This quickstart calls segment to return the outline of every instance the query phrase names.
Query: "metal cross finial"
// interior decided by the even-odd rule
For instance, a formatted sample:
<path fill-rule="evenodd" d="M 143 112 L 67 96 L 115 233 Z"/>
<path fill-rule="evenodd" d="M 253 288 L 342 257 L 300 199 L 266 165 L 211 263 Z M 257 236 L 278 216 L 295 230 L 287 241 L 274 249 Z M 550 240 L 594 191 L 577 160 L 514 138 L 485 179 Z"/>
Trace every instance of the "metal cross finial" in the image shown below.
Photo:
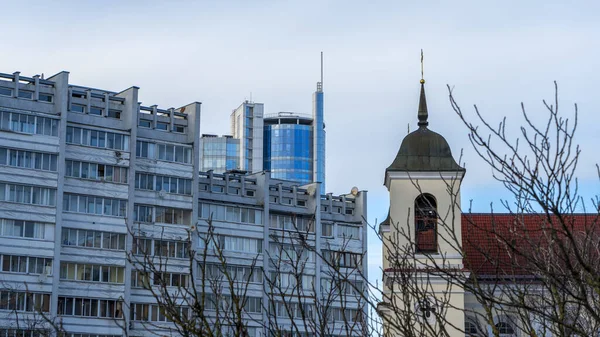
<path fill-rule="evenodd" d="M 423 84 L 425 83 L 424 76 L 424 67 L 423 63 L 424 58 L 423 53 L 423 49 L 421 49 L 421 73 L 422 77 L 420 81 L 422 85 Z"/>

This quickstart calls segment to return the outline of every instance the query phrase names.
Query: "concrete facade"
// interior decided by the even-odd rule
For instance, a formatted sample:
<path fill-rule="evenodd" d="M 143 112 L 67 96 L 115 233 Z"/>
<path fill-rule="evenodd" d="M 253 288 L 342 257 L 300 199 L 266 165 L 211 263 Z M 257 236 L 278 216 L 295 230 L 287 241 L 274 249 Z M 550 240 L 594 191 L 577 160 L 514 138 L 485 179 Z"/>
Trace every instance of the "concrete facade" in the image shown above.
<path fill-rule="evenodd" d="M 137 319 L 136 305 L 153 304 L 153 297 L 132 278 L 134 271 L 126 256 L 133 249 L 134 239 L 150 239 L 153 254 L 158 254 L 157 240 L 167 240 L 181 250 L 185 243 L 198 248 L 198 238 L 207 228 L 207 211 L 216 206 L 255 210 L 262 220 L 250 223 L 228 219 L 214 219 L 215 231 L 220 235 L 241 240 L 257 240 L 259 266 L 269 273 L 269 264 L 265 262 L 272 243 L 272 235 L 287 231 L 270 221 L 279 217 L 313 217 L 313 230 L 306 240 L 318 250 L 343 250 L 358 254 L 366 253 L 367 226 L 363 221 L 367 216 L 365 191 L 343 196 L 321 195 L 319 183 L 300 186 L 292 182 L 271 179 L 268 172 L 240 175 L 199 172 L 200 128 L 201 103 L 195 102 L 176 108 L 163 109 L 139 103 L 137 86 L 118 92 L 78 86 L 69 83 L 69 74 L 63 71 L 43 81 L 39 76 L 24 77 L 17 73 L 0 75 L 0 242 L 2 291 L 17 295 L 15 303 L 0 300 L 0 329 L 15 328 L 15 315 L 33 320 L 36 312 L 26 304 L 20 304 L 18 297 L 26 292 L 35 294 L 34 302 L 53 319 L 59 319 L 69 335 L 151 335 Z M 244 118 L 242 114 L 252 107 L 251 126 L 233 129 L 233 134 L 252 142 L 251 153 L 242 154 L 243 169 L 260 170 L 262 165 L 262 105 L 245 102 L 232 114 L 232 118 Z M 317 259 L 307 265 L 306 275 L 314 278 L 315 290 L 320 293 L 326 267 Z M 247 266 L 251 263 L 248 252 L 231 250 L 224 252 L 232 265 Z M 168 272 L 191 273 L 188 259 L 177 256 L 168 261 Z M 251 295 L 262 300 L 265 309 L 267 298 L 262 284 L 256 284 Z M 249 320 L 253 335 L 262 337 L 265 333 L 254 320 Z M 346 245 L 341 234 L 349 230 L 358 234 Z M 128 323 L 121 327 L 115 318 L 124 318 Z M 367 266 L 365 255 L 361 266 L 366 276 Z M 191 236 L 191 242 L 183 242 L 190 233 L 198 233 Z M 344 308 L 350 309 L 357 304 L 349 303 Z M 150 322 L 167 326 L 172 323 Z"/>

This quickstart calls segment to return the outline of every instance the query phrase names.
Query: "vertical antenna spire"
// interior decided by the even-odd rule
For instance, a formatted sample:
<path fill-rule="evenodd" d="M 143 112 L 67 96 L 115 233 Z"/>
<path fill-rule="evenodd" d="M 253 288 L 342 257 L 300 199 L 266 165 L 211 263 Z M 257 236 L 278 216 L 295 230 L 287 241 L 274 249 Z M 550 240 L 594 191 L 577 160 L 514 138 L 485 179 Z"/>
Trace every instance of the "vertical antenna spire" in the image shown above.
<path fill-rule="evenodd" d="M 323 53 L 321 50 L 320 59 L 321 64 L 320 71 L 320 86 L 319 86 L 321 90 L 319 91 L 323 91 Z"/>
<path fill-rule="evenodd" d="M 424 77 L 424 72 L 423 51 L 421 48 L 421 73 L 422 77 L 420 81 L 421 87 L 419 104 L 418 113 L 418 120 L 419 118 L 418 127 L 428 127 L 428 113 L 424 86 L 425 82 Z"/>

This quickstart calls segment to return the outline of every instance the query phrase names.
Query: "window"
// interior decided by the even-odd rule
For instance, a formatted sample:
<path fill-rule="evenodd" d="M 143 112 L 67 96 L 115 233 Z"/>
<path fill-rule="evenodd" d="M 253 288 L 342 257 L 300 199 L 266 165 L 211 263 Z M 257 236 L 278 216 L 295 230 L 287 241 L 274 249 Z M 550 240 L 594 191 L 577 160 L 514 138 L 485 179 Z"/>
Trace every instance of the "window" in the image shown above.
<path fill-rule="evenodd" d="M 145 255 L 166 257 L 173 258 L 189 258 L 189 246 L 188 242 L 163 240 L 155 240 L 137 237 L 135 237 L 133 243 L 132 252 L 137 255 Z"/>
<path fill-rule="evenodd" d="M 91 230 L 68 228 L 62 228 L 62 246 L 75 246 L 113 250 L 125 250 L 125 243 L 126 235 L 117 233 L 106 232 Z"/>
<path fill-rule="evenodd" d="M 38 100 L 43 102 L 52 103 L 53 101 L 53 96 L 50 94 L 43 93 L 39 93 L 39 96 Z"/>
<path fill-rule="evenodd" d="M 61 262 L 60 267 L 60 279 L 65 280 L 98 282 L 103 283 L 107 283 L 124 284 L 124 267 L 87 264 L 66 262 Z"/>
<path fill-rule="evenodd" d="M 235 252 L 251 253 L 256 254 L 262 253 L 262 240 L 258 239 L 242 237 L 226 236 L 219 235 L 210 239 L 208 243 L 209 245 L 208 249 L 217 249 L 215 241 L 218 243 L 220 249 L 224 251 Z M 203 249 L 206 243 L 207 239 L 201 237 L 198 241 L 199 248 Z"/>
<path fill-rule="evenodd" d="M 249 283 L 258 283 L 262 284 L 263 280 L 263 272 L 262 268 L 258 267 L 235 265 L 227 264 L 226 268 L 219 264 L 207 264 L 204 266 L 198 262 L 198 279 L 211 280 L 216 280 L 228 282 L 230 280 L 241 281 Z"/>
<path fill-rule="evenodd" d="M 66 160 L 66 167 L 65 176 L 70 177 L 86 179 L 119 183 L 127 183 L 127 177 L 128 169 L 125 167 L 114 166 L 94 163 Z"/>
<path fill-rule="evenodd" d="M 12 149 L 0 147 L 0 165 L 5 165 L 30 169 L 50 171 L 57 172 L 57 160 L 58 156 L 54 154 Z"/>
<path fill-rule="evenodd" d="M 332 308 L 330 312 L 329 319 L 333 322 L 337 321 L 342 322 L 362 322 L 362 311 L 358 309 L 338 308 Z"/>
<path fill-rule="evenodd" d="M 33 99 L 33 92 L 31 91 L 23 90 L 19 90 L 18 94 L 19 98 L 28 99 L 30 100 Z"/>
<path fill-rule="evenodd" d="M 131 303 L 130 308 L 130 319 L 134 321 L 141 321 L 164 322 L 172 322 L 169 318 L 165 316 L 163 311 L 159 307 L 158 305 L 152 304 L 147 304 Z M 189 317 L 190 312 L 188 307 L 179 307 L 175 315 L 182 317 Z"/>
<path fill-rule="evenodd" d="M 337 231 L 337 237 L 338 237 L 350 240 L 351 239 L 360 240 L 360 227 L 350 226 L 338 224 Z"/>
<path fill-rule="evenodd" d="M 101 197 L 84 195 L 79 195 L 68 193 L 64 193 L 63 198 L 63 211 L 70 212 L 112 216 L 125 217 L 127 209 L 127 202 L 126 200 Z"/>
<path fill-rule="evenodd" d="M 85 113 L 86 107 L 86 106 L 78 104 L 71 104 L 71 106 L 70 111 L 80 113 Z"/>
<path fill-rule="evenodd" d="M 312 219 L 295 216 L 286 215 L 270 214 L 270 228 L 290 230 L 295 230 L 305 232 L 314 232 L 314 222 Z"/>
<path fill-rule="evenodd" d="M 511 324 L 507 322 L 500 322 L 495 325 L 495 326 L 501 336 L 514 336 L 515 332 Z"/>
<path fill-rule="evenodd" d="M 221 205 L 204 203 L 200 202 L 199 205 L 199 219 L 210 219 L 220 221 L 239 222 L 253 224 L 262 224 L 262 218 L 263 214 L 262 210 L 246 207 Z"/>
<path fill-rule="evenodd" d="M 153 284 L 156 285 L 172 287 L 187 287 L 188 275 L 184 274 L 176 273 L 169 273 L 164 272 L 160 273 L 154 273 Z"/>
<path fill-rule="evenodd" d="M 428 194 L 423 194 L 416 198 L 415 203 L 415 251 L 418 253 L 433 253 L 437 252 L 437 207 L 436 202 L 433 196 Z"/>
<path fill-rule="evenodd" d="M 482 335 L 479 330 L 476 324 L 470 320 L 466 318 L 465 323 L 465 329 L 464 327 L 465 332 L 465 336 L 470 337 L 477 337 Z"/>
<path fill-rule="evenodd" d="M 131 282 L 131 286 L 134 288 L 140 288 L 149 289 L 150 287 L 150 278 L 148 273 L 143 271 L 136 270 L 132 270 Z"/>
<path fill-rule="evenodd" d="M 185 127 L 180 125 L 174 125 L 172 131 L 176 133 L 184 133 L 185 131 Z"/>
<path fill-rule="evenodd" d="M 277 317 L 294 319 L 295 318 L 309 317 L 313 317 L 314 310 L 314 306 L 310 304 L 306 304 L 283 302 L 271 302 L 269 306 L 270 311 L 276 315 Z M 345 309 L 346 312 L 351 309 Z"/>
<path fill-rule="evenodd" d="M 59 120 L 57 119 L 48 118 L 34 115 L 18 113 L 0 110 L 0 129 L 31 134 L 39 134 L 51 136 L 58 136 L 58 124 Z"/>
<path fill-rule="evenodd" d="M 187 210 L 167 207 L 155 206 L 139 205 L 135 205 L 134 212 L 134 221 L 150 223 L 154 222 L 170 224 L 185 224 L 190 217 L 191 211 Z"/>
<path fill-rule="evenodd" d="M 52 258 L 42 258 L 26 256 L 6 255 L 2 255 L 0 261 L 1 266 L 1 270 L 4 272 L 35 274 L 41 275 L 42 274 L 50 275 L 52 271 Z"/>
<path fill-rule="evenodd" d="M 138 125 L 139 126 L 145 128 L 151 128 L 152 122 L 152 121 L 140 119 Z"/>
<path fill-rule="evenodd" d="M 12 89 L 3 87 L 0 87 L 0 95 L 7 96 L 12 96 Z"/>
<path fill-rule="evenodd" d="M 222 294 L 218 295 L 210 294 L 206 294 L 205 299 L 205 310 L 216 310 L 218 306 L 220 310 L 229 312 L 232 310 L 234 310 L 231 295 L 226 295 Z M 244 309 L 246 313 L 262 313 L 262 298 L 258 297 L 240 297 L 238 303 L 245 303 Z"/>
<path fill-rule="evenodd" d="M 121 113 L 121 112 L 122 111 L 118 110 L 109 109 L 107 117 L 111 118 L 120 119 Z"/>
<path fill-rule="evenodd" d="M 44 293 L 34 293 L 21 291 L 1 290 L 0 293 L 0 310 L 20 311 L 27 312 L 37 312 L 41 310 L 43 312 L 50 312 L 50 294 Z"/>
<path fill-rule="evenodd" d="M 350 268 L 360 268 L 362 265 L 362 254 L 349 252 L 324 250 L 323 253 L 323 258 L 329 265 L 334 266 Z"/>
<path fill-rule="evenodd" d="M 167 131 L 168 129 L 169 124 L 167 123 L 161 122 L 157 122 L 156 125 L 156 129 L 159 130 Z"/>
<path fill-rule="evenodd" d="M 68 126 L 67 128 L 66 141 L 69 144 L 81 145 L 94 147 L 128 151 L 129 149 L 129 136 L 115 133 L 100 131 Z"/>
<path fill-rule="evenodd" d="M 41 223 L 30 221 L 17 220 L 7 219 L 0 219 L 1 230 L 0 235 L 8 237 L 18 237 L 25 238 L 44 239 L 45 237 L 45 227 L 50 224 Z"/>
<path fill-rule="evenodd" d="M 104 110 L 102 108 L 94 107 L 90 107 L 90 114 L 93 115 L 102 116 Z M 83 112 L 82 110 L 81 112 Z"/>
<path fill-rule="evenodd" d="M 58 297 L 58 315 L 65 316 L 78 316 L 89 317 L 112 318 L 121 318 L 123 306 L 122 302 L 117 300 L 108 300 L 84 298 L 64 297 Z"/>
<path fill-rule="evenodd" d="M 192 180 L 190 179 L 173 177 L 156 175 L 141 173 L 136 173 L 135 188 L 138 189 L 159 191 L 163 190 L 168 193 L 176 194 L 191 195 L 192 191 Z"/>
<path fill-rule="evenodd" d="M 36 337 L 47 336 L 49 332 L 48 330 L 40 329 L 34 329 L 12 328 L 8 328 L 0 328 L 0 337 Z M 73 337 L 72 335 L 67 337 Z"/>
<path fill-rule="evenodd" d="M 276 243 L 270 243 L 269 247 L 270 253 L 270 259 L 276 260 L 298 262 L 315 262 L 315 253 L 305 248 L 301 245 L 286 244 Z"/>
<path fill-rule="evenodd" d="M 325 237 L 332 237 L 333 235 L 333 223 L 322 222 L 322 236 Z"/>
<path fill-rule="evenodd" d="M 155 159 L 164 161 L 191 164 L 192 158 L 192 148 L 176 145 L 157 143 L 156 144 L 142 141 L 137 141 L 136 148 L 136 157 Z"/>
<path fill-rule="evenodd" d="M 56 190 L 54 189 L 32 186 L 17 185 L 11 184 L 0 183 L 0 201 L 6 201 L 25 204 L 29 204 L 47 206 L 54 206 L 55 202 Z"/>

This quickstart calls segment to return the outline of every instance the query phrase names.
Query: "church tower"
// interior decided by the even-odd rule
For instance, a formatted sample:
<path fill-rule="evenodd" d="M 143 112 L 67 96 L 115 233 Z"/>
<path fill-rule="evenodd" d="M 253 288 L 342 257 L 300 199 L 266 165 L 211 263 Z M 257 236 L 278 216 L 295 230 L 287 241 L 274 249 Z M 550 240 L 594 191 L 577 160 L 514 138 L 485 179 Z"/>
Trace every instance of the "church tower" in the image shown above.
<path fill-rule="evenodd" d="M 417 336 L 436 336 L 440 335 L 459 336 L 464 324 L 464 314 L 460 309 L 464 308 L 464 291 L 448 283 L 440 271 L 462 272 L 461 231 L 460 185 L 465 171 L 454 159 L 447 141 L 443 136 L 429 129 L 429 119 L 425 91 L 425 80 L 421 79 L 417 129 L 405 137 L 395 158 L 385 172 L 384 184 L 389 191 L 390 205 L 388 217 L 379 227 L 383 240 L 384 298 L 379 308 L 384 320 L 384 326 L 387 336 L 404 336 L 408 334 L 402 330 L 412 328 L 421 329 Z M 440 333 L 444 329 L 448 334 Z"/>

